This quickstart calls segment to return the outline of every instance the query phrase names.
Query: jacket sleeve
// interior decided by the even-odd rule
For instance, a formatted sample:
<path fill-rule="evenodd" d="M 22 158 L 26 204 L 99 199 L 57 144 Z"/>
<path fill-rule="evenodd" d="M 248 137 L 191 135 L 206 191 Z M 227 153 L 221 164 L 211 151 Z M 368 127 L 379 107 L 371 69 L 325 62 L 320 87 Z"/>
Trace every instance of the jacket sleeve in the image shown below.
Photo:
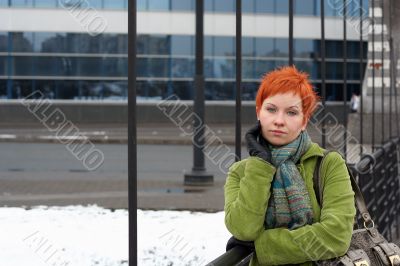
<path fill-rule="evenodd" d="M 228 230 L 238 239 L 248 241 L 254 241 L 264 229 L 264 223 L 266 210 L 270 193 L 271 182 L 275 173 L 275 167 L 263 160 L 257 157 L 249 157 L 245 163 L 241 162 L 236 163 L 230 167 L 224 190 L 225 202 L 224 211 L 225 209 L 225 223 Z"/>
<path fill-rule="evenodd" d="M 321 180 L 323 185 L 323 197 L 320 221 L 313 224 L 304 226 L 291 231 L 284 228 L 279 228 L 264 230 L 255 241 L 256 253 L 258 262 L 263 265 L 299 264 L 308 261 L 313 261 L 332 258 L 344 255 L 349 247 L 351 239 L 354 219 L 356 213 L 354 199 L 354 193 L 352 189 L 349 175 L 344 161 L 340 155 L 336 152 L 328 155 L 322 166 Z"/>

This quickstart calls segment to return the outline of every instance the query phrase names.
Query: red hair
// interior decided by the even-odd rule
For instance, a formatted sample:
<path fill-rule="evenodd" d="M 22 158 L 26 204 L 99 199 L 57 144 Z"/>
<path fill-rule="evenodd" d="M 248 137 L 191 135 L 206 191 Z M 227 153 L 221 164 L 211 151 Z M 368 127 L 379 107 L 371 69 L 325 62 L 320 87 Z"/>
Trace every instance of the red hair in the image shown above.
<path fill-rule="evenodd" d="M 309 76 L 307 73 L 298 71 L 295 66 L 286 66 L 277 69 L 265 74 L 263 77 L 256 96 L 256 112 L 258 113 L 264 100 L 269 97 L 278 94 L 291 92 L 294 94 L 299 95 L 302 100 L 302 110 L 304 115 L 305 121 L 309 119 L 316 108 L 319 97 L 313 89 L 309 80 Z"/>

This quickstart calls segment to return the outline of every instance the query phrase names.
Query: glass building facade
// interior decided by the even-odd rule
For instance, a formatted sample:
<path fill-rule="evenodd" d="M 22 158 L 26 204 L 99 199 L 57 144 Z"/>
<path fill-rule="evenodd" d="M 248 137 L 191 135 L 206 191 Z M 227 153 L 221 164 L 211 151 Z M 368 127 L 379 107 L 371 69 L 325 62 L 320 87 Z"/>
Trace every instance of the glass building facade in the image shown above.
<path fill-rule="evenodd" d="M 0 32 L 0 98 L 16 99 L 25 97 L 35 90 L 39 90 L 50 99 L 125 99 L 127 95 L 128 62 L 127 53 L 128 47 L 127 34 L 108 33 L 92 36 L 86 33 L 13 31 L 7 32 Z M 195 40 L 193 35 L 165 34 L 139 34 L 137 38 L 137 51 L 138 97 L 156 99 L 164 98 L 174 93 L 182 99 L 193 99 L 194 90 L 193 85 L 194 68 Z M 288 39 L 268 37 L 242 37 L 242 46 L 243 100 L 253 100 L 261 77 L 265 73 L 277 67 L 288 64 Z M 204 71 L 206 80 L 205 93 L 207 100 L 232 100 L 235 96 L 235 36 L 206 36 L 204 40 L 205 58 Z M 326 40 L 327 87 L 327 100 L 343 100 L 343 42 L 338 40 Z M 294 39 L 294 62 L 298 68 L 309 73 L 317 91 L 320 87 L 320 39 L 298 39 Z M 155 11 L 194 12 L 194 0 L 138 0 L 138 12 Z M 360 72 L 359 67 L 359 41 L 347 41 L 347 73 L 349 98 L 352 91 L 359 91 Z M 243 12 L 248 13 L 266 13 L 287 15 L 288 0 L 245 0 L 243 4 Z M 84 4 L 82 0 L 57 1 L 41 0 L 0 0 L 0 8 L 61 8 L 66 3 L 73 5 Z M 295 1 L 295 13 L 299 16 L 319 16 L 319 0 Z M 205 0 L 206 12 L 235 12 L 235 0 Z M 97 0 L 84 2 L 98 9 L 114 9 L 127 10 L 127 0 Z M 340 9 L 327 5 L 326 12 L 328 16 L 340 16 Z M 350 1 L 349 15 L 358 15 L 358 7 L 354 1 Z M 364 60 L 367 56 L 367 43 L 364 41 Z"/>

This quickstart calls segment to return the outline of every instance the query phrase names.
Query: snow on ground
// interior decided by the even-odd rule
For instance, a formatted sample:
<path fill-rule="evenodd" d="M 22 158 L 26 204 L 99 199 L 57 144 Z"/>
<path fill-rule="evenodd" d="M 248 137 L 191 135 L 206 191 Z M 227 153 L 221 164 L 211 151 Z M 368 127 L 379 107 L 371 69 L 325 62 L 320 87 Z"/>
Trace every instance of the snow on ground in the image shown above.
<path fill-rule="evenodd" d="M 27 210 L 23 208 L 0 208 L 0 265 L 11 266 L 20 266 L 24 265 L 37 266 L 113 266 L 128 265 L 128 212 L 124 210 L 117 210 L 113 211 L 95 206 L 88 206 L 48 207 L 41 206 Z M 138 226 L 138 265 L 203 265 L 224 253 L 225 244 L 230 235 L 224 226 L 223 213 L 207 213 L 180 211 L 147 211 L 137 210 Z"/>

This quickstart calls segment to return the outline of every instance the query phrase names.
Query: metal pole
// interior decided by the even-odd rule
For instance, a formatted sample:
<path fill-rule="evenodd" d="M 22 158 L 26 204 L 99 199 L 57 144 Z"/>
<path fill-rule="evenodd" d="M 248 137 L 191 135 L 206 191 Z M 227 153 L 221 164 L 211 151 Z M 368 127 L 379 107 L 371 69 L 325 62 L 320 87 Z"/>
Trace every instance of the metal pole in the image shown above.
<path fill-rule="evenodd" d="M 324 4 L 325 0 L 321 0 L 321 49 L 321 93 L 323 109 L 322 112 L 322 117 L 325 117 L 326 97 L 326 86 L 325 82 L 326 76 L 325 55 L 325 29 L 324 16 L 325 18 L 324 11 Z M 325 119 L 323 119 L 321 124 L 322 130 L 322 145 L 325 149 L 326 146 L 325 141 Z"/>
<path fill-rule="evenodd" d="M 241 59 L 242 55 L 242 46 L 241 42 L 242 36 L 242 4 L 241 0 L 236 0 L 236 107 L 235 105 L 236 110 L 236 114 L 235 137 L 235 147 L 236 161 L 240 160 L 241 156 L 241 92 L 242 70 L 242 63 Z"/>
<path fill-rule="evenodd" d="M 391 140 L 393 136 L 392 131 L 392 102 L 393 94 L 392 94 L 394 87 L 394 69 L 393 65 L 395 60 L 394 55 L 394 51 L 392 35 L 392 15 L 391 13 L 393 9 L 392 0 L 389 0 L 389 37 L 390 57 L 390 62 L 389 66 L 390 70 L 390 82 L 389 103 L 389 137 Z"/>
<path fill-rule="evenodd" d="M 372 139 L 371 143 L 372 147 L 372 152 L 374 152 L 375 148 L 375 28 L 375 22 L 374 1 L 376 0 L 371 0 L 372 6 Z"/>
<path fill-rule="evenodd" d="M 360 97 L 360 144 L 360 153 L 359 151 L 360 156 L 362 155 L 363 151 L 362 146 L 363 148 L 363 77 L 364 70 L 363 63 L 363 0 L 360 0 L 360 6 L 359 10 L 360 16 L 360 53 L 359 57 L 360 61 L 359 69 L 360 75 L 360 87 L 359 91 Z"/>
<path fill-rule="evenodd" d="M 291 67 L 294 63 L 293 58 L 293 0 L 289 0 L 289 64 Z"/>
<path fill-rule="evenodd" d="M 381 48 L 382 46 L 381 53 L 381 68 L 382 66 L 381 73 L 381 124 L 382 122 L 381 131 L 381 144 L 383 147 L 385 139 L 385 135 L 384 124 L 385 126 L 384 119 L 384 91 L 385 87 L 384 80 L 384 1 L 382 0 L 382 4 L 381 6 L 382 10 L 381 25 Z"/>
<path fill-rule="evenodd" d="M 129 220 L 129 266 L 137 265 L 137 148 L 136 115 L 136 52 L 136 24 L 136 0 L 129 0 L 128 5 L 128 198 Z"/>
<path fill-rule="evenodd" d="M 12 99 L 12 93 L 13 81 L 11 77 L 13 76 L 12 70 L 13 70 L 12 64 L 13 60 L 11 53 L 12 53 L 12 49 L 13 41 L 12 43 L 13 34 L 10 32 L 8 32 L 8 36 L 7 41 L 8 39 L 7 50 L 7 93 L 7 97 L 8 99 Z"/>
<path fill-rule="evenodd" d="M 205 101 L 204 92 L 204 71 L 203 67 L 204 57 L 203 45 L 204 39 L 203 23 L 204 11 L 204 4 L 203 0 L 196 0 L 196 53 L 195 80 L 194 78 L 195 86 L 194 113 L 200 120 L 200 125 L 194 125 L 195 130 L 193 140 L 193 152 L 194 154 L 192 171 L 189 173 L 184 175 L 184 185 L 213 185 L 213 175 L 206 172 L 204 155 L 203 150 L 205 143 L 204 137 L 205 133 L 204 126 Z"/>
<path fill-rule="evenodd" d="M 343 0 L 343 90 L 344 120 L 344 128 L 345 126 L 344 135 L 344 150 L 343 150 L 345 160 L 347 157 L 347 130 L 348 116 L 347 95 L 347 39 L 346 18 L 346 3 L 347 5 L 346 0 Z"/>

